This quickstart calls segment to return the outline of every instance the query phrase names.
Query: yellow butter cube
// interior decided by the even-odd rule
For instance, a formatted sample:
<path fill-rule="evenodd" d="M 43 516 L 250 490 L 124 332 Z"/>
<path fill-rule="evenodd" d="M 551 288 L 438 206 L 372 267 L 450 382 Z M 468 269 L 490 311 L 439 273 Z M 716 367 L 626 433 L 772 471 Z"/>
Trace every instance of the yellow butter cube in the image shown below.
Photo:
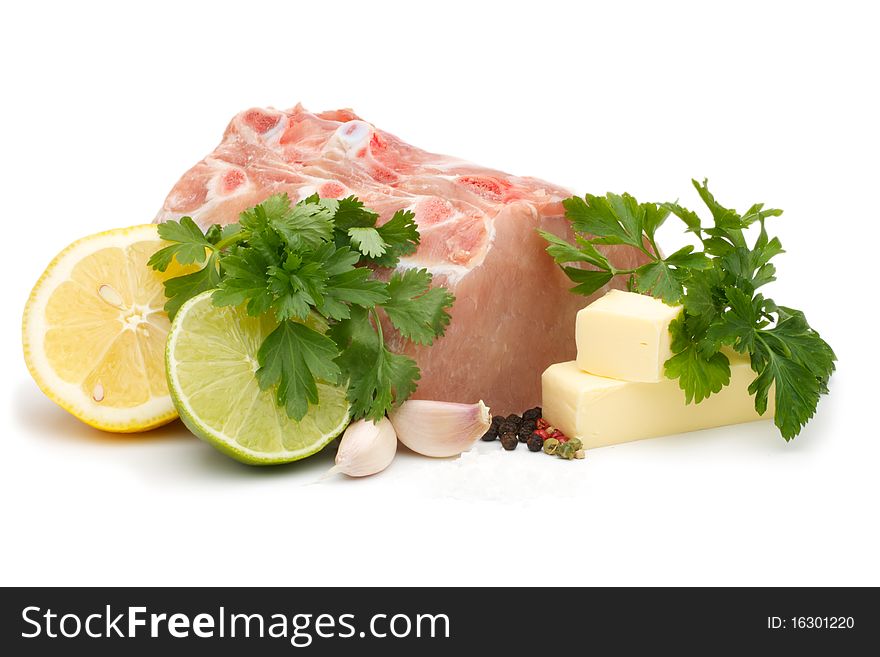
<path fill-rule="evenodd" d="M 650 437 L 673 434 L 773 417 L 774 408 L 772 390 L 767 411 L 760 417 L 754 407 L 754 398 L 748 394 L 748 385 L 756 376 L 750 367 L 748 359 L 735 354 L 730 358 L 731 380 L 728 386 L 698 404 L 686 404 L 684 392 L 680 388 L 677 380 L 666 379 L 658 383 L 628 382 L 601 377 L 582 371 L 575 361 L 553 364 L 542 375 L 543 417 L 568 436 L 579 438 L 587 449 Z"/>
<path fill-rule="evenodd" d="M 598 376 L 633 382 L 659 382 L 665 380 L 664 363 L 671 357 L 669 325 L 682 311 L 681 305 L 671 306 L 651 296 L 617 290 L 613 290 L 578 312 L 576 324 L 577 366 L 582 370 Z"/>

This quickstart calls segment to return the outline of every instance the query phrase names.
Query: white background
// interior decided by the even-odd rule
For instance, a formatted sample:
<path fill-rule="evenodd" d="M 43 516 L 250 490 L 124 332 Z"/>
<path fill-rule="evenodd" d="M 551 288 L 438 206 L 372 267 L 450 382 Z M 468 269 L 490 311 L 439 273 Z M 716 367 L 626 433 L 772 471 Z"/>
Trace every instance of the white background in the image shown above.
<path fill-rule="evenodd" d="M 542 2 L 272 3 L 240 0 L 226 3 L 7 3 L 0 26 L 2 142 L 3 396 L 7 403 L 0 428 L 0 584 L 376 584 L 634 584 L 878 584 L 878 489 L 876 228 L 878 219 L 878 22 L 870 3 L 608 3 Z M 179 175 L 216 145 L 230 117 L 249 106 L 289 107 L 299 101 L 315 111 L 345 106 L 418 146 L 591 192 L 628 191 L 643 199 L 697 202 L 689 178 L 708 176 L 719 199 L 743 209 L 756 200 L 786 210 L 773 226 L 786 248 L 772 296 L 803 310 L 838 352 L 839 369 L 813 423 L 790 445 L 763 423 L 600 449 L 572 464 L 519 450 L 507 455 L 491 444 L 470 469 L 404 454 L 383 474 L 368 480 L 313 483 L 330 464 L 331 454 L 272 470 L 242 467 L 198 441 L 177 423 L 143 436 L 113 437 L 83 426 L 43 397 L 26 372 L 20 349 L 20 315 L 31 286 L 55 253 L 76 238 L 107 228 L 149 222 Z M 663 236 L 672 247 L 680 231 L 671 225 Z"/>

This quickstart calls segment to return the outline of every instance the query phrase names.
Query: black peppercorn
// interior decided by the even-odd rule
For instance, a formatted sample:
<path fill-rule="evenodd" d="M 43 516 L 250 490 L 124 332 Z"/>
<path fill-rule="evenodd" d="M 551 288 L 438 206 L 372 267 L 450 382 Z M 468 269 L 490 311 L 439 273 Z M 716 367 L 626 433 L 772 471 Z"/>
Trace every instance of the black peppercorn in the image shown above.
<path fill-rule="evenodd" d="M 524 421 L 535 421 L 542 417 L 542 407 L 535 407 L 534 408 L 527 410 L 523 412 L 522 417 Z"/>
<path fill-rule="evenodd" d="M 502 447 L 506 450 L 510 451 L 516 449 L 519 443 L 516 433 L 510 432 L 500 434 L 500 439 Z"/>
<path fill-rule="evenodd" d="M 499 426 L 497 433 L 500 436 L 505 433 L 510 433 L 517 434 L 520 424 L 513 422 L 508 419 L 504 419 Z"/>
<path fill-rule="evenodd" d="M 544 441 L 541 435 L 533 432 L 530 436 L 527 441 L 527 446 L 530 451 L 534 452 L 538 452 L 542 450 Z"/>
<path fill-rule="evenodd" d="M 508 422 L 514 423 L 518 427 L 522 422 L 522 418 L 518 415 L 514 414 L 510 414 L 504 419 Z"/>
<path fill-rule="evenodd" d="M 490 427 L 481 439 L 488 442 L 496 440 L 498 436 L 501 424 L 504 422 L 505 418 L 501 416 L 493 416 L 491 419 Z"/>
<path fill-rule="evenodd" d="M 537 427 L 535 421 L 523 421 L 519 428 L 518 432 L 519 442 L 527 442 L 530 437 Z"/>

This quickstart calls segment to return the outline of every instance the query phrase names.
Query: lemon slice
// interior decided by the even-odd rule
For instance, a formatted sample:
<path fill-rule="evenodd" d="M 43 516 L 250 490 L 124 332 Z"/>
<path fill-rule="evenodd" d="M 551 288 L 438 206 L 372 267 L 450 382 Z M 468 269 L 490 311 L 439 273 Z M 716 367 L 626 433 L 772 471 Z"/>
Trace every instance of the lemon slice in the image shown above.
<path fill-rule="evenodd" d="M 171 325 L 163 308 L 165 301 L 163 280 L 190 271 L 174 262 L 164 274 L 148 268 L 147 259 L 167 242 L 160 240 L 155 224 L 108 231 L 80 239 L 66 248 L 52 261 L 36 284 L 26 304 L 23 319 L 23 346 L 26 363 L 34 379 L 45 394 L 59 405 L 87 424 L 106 431 L 135 432 L 153 428 L 173 420 L 177 415 L 168 390 L 164 367 L 164 345 Z"/>
<path fill-rule="evenodd" d="M 258 368 L 257 353 L 265 337 L 277 327 L 278 322 L 268 314 L 251 318 L 241 308 L 213 306 L 210 290 L 195 297 L 184 304 L 175 316 L 167 344 L 166 359 L 169 386 L 182 420 L 193 433 L 227 455 L 248 464 L 267 465 L 296 461 L 319 451 L 344 430 L 349 421 L 350 406 L 346 398 L 347 387 L 318 382 L 319 403 L 311 406 L 301 421 L 291 420 L 276 402 L 274 389 L 260 390 L 255 374 Z"/>

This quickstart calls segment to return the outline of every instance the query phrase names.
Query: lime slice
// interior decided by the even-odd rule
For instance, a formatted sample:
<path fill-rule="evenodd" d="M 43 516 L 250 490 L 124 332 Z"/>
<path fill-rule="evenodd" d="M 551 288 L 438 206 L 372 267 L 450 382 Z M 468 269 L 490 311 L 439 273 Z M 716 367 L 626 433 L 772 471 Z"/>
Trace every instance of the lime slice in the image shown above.
<path fill-rule="evenodd" d="M 304 458 L 320 450 L 343 431 L 349 422 L 349 404 L 346 399 L 346 387 L 318 382 L 319 404 L 311 406 L 305 417 L 298 422 L 287 417 L 285 410 L 276 403 L 273 389 L 261 391 L 254 373 L 258 368 L 257 353 L 262 341 L 278 324 L 268 316 L 250 317 L 242 308 L 213 306 L 210 291 L 196 296 L 181 307 L 172 324 L 166 348 L 168 382 L 172 398 L 182 420 L 193 433 L 226 454 L 244 463 L 264 465 L 286 463 Z"/>

